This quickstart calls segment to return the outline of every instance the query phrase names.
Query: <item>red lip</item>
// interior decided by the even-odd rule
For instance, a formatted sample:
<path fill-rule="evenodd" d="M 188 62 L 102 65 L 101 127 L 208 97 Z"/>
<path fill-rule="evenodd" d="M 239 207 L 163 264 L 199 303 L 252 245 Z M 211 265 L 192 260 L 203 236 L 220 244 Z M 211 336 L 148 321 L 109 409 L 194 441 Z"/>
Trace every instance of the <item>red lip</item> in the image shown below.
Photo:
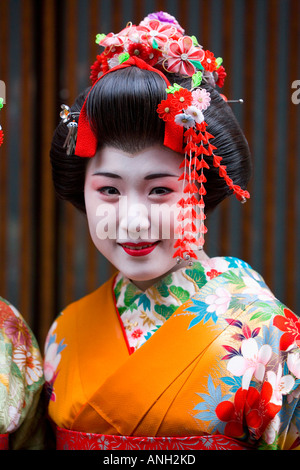
<path fill-rule="evenodd" d="M 152 252 L 155 248 L 159 242 L 158 241 L 153 243 L 152 242 L 151 246 L 147 246 L 151 244 L 149 243 L 142 242 L 138 243 L 126 243 L 126 246 L 122 245 L 123 244 L 119 245 L 124 249 L 125 252 L 131 256 L 137 256 L 135 257 L 144 256 Z M 132 248 L 133 249 L 129 248 L 130 246 L 135 247 L 141 247 L 145 246 L 145 248 L 136 249 Z"/>

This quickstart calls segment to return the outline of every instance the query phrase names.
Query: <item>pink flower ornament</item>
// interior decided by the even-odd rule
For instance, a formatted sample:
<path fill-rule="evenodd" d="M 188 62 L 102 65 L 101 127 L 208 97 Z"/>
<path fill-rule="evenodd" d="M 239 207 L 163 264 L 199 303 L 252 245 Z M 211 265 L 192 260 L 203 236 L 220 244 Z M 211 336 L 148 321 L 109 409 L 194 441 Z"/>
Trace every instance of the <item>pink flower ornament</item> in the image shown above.
<path fill-rule="evenodd" d="M 204 51 L 199 47 L 194 46 L 192 38 L 187 36 L 183 36 L 178 39 L 178 41 L 172 41 L 169 46 L 168 55 L 168 72 L 179 73 L 186 76 L 191 76 L 195 74 L 196 68 L 194 62 L 198 65 L 203 59 L 205 55 Z"/>
<path fill-rule="evenodd" d="M 193 101 L 193 105 L 197 107 L 201 111 L 205 110 L 209 107 L 211 99 L 210 94 L 207 90 L 198 88 L 192 92 Z"/>
<path fill-rule="evenodd" d="M 164 24 L 157 20 L 151 20 L 146 25 L 136 27 L 137 31 L 139 31 L 140 35 L 140 39 L 147 42 L 151 46 L 156 43 L 159 48 L 163 48 L 169 39 L 173 37 L 177 32 L 176 27 L 166 23 Z"/>

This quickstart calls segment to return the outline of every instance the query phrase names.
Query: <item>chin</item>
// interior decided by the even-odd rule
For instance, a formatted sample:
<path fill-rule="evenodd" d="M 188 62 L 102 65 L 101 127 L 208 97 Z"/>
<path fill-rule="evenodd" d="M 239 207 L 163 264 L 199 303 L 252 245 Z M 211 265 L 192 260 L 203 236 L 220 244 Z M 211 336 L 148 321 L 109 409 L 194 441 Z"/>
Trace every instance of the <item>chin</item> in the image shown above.
<path fill-rule="evenodd" d="M 168 262 L 163 263 L 163 259 L 157 260 L 149 260 L 149 264 L 145 261 L 135 264 L 135 266 L 131 266 L 131 262 L 129 261 L 125 262 L 121 265 L 117 267 L 124 275 L 134 282 L 141 282 L 154 280 L 162 277 L 169 271 L 174 267 L 174 260 L 168 258 Z"/>

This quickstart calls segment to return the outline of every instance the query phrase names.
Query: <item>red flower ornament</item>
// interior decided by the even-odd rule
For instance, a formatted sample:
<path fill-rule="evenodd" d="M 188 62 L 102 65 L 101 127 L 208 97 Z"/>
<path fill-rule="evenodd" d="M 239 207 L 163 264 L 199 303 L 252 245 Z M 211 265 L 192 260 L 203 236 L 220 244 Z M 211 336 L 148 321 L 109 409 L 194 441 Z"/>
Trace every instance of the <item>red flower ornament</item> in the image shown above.
<path fill-rule="evenodd" d="M 216 59 L 213 53 L 208 50 L 205 52 L 205 56 L 203 60 L 202 59 L 202 64 L 206 71 L 211 72 L 215 71 L 217 68 L 217 64 Z"/>
<path fill-rule="evenodd" d="M 169 95 L 168 99 L 164 100 L 159 104 L 157 108 L 157 112 L 160 118 L 164 121 L 173 121 L 178 112 L 178 107 L 173 102 L 170 96 Z"/>

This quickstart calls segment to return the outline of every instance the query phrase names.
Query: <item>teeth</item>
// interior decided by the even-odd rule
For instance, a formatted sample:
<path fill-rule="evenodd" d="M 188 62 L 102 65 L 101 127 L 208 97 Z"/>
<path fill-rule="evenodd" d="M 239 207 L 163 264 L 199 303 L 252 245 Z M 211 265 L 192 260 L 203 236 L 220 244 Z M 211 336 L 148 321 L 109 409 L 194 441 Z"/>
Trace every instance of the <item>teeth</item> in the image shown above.
<path fill-rule="evenodd" d="M 145 245 L 141 247 L 135 247 L 124 245 L 123 246 L 129 249 L 138 250 L 140 250 L 148 247 L 152 247 L 154 245 L 152 244 L 148 245 Z"/>

